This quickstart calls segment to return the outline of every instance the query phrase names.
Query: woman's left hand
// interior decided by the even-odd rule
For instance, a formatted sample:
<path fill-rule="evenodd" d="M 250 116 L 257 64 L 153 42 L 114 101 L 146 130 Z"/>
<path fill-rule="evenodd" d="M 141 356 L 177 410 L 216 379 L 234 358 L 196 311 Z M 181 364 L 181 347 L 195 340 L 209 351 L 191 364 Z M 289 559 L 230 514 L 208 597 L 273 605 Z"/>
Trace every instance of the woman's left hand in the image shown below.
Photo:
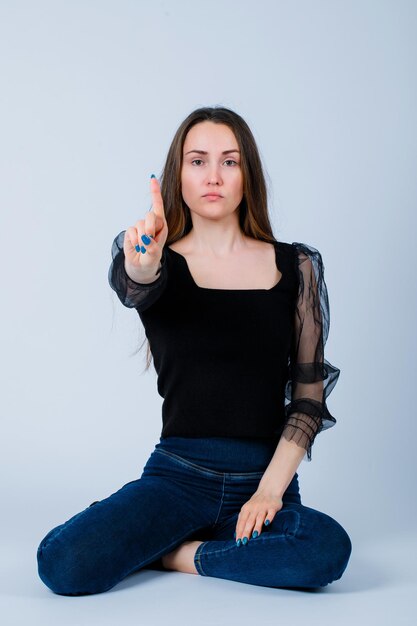
<path fill-rule="evenodd" d="M 246 536 L 247 540 L 243 545 L 252 538 L 256 538 L 261 533 L 263 525 L 268 525 L 273 519 L 278 511 L 282 509 L 283 503 L 282 498 L 271 491 L 262 487 L 256 491 L 250 499 L 242 507 L 237 521 L 235 537 L 237 543 L 239 539 L 242 541 Z M 254 532 L 254 537 L 251 536 Z"/>

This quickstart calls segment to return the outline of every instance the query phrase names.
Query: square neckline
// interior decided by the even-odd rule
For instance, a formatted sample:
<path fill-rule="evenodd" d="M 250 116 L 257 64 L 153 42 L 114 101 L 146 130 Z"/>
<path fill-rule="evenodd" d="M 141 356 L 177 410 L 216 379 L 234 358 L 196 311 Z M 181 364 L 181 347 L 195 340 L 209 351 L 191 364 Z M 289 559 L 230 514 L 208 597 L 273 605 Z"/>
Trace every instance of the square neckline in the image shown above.
<path fill-rule="evenodd" d="M 273 244 L 275 252 L 275 260 L 276 266 L 281 275 L 280 279 L 270 288 L 252 288 L 246 289 L 232 288 L 217 288 L 203 287 L 197 284 L 190 270 L 187 260 L 184 255 L 176 251 L 169 246 L 166 246 L 169 250 L 182 259 L 182 261 L 185 265 L 188 275 L 195 288 L 201 291 L 233 293 L 240 292 L 270 293 L 280 286 L 284 278 L 284 273 L 278 265 L 278 242 L 268 242 Z"/>

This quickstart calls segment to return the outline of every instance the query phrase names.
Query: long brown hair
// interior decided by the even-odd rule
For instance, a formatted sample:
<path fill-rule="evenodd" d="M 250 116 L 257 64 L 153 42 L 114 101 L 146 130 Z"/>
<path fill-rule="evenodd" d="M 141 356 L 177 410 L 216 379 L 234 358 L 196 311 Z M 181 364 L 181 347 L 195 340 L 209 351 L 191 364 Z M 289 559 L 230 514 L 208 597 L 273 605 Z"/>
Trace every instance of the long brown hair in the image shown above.
<path fill-rule="evenodd" d="M 192 228 L 192 222 L 189 208 L 183 200 L 181 188 L 181 174 L 183 158 L 183 147 L 187 133 L 195 125 L 204 121 L 209 121 L 219 124 L 225 124 L 232 130 L 236 138 L 241 155 L 241 166 L 243 178 L 243 196 L 239 207 L 239 222 L 241 230 L 247 236 L 268 242 L 275 242 L 268 214 L 267 193 L 265 178 L 258 149 L 253 135 L 249 127 L 242 117 L 233 111 L 224 107 L 217 106 L 199 108 L 190 113 L 178 128 L 170 146 L 162 172 L 159 178 L 168 230 L 168 234 L 165 246 L 169 245 L 185 236 Z M 147 350 L 146 371 L 152 362 L 152 353 L 148 340 Z M 147 339 L 145 338 L 139 349 L 140 350 Z"/>

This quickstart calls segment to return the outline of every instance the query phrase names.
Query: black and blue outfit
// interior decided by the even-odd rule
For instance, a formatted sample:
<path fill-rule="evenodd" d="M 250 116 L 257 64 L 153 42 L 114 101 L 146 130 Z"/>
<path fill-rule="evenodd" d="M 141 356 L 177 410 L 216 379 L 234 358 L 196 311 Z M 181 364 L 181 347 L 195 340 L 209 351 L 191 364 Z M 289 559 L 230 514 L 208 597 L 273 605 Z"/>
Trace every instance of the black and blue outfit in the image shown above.
<path fill-rule="evenodd" d="M 283 495 L 283 507 L 258 537 L 238 547 L 233 536 L 241 507 L 253 495 L 274 453 L 281 435 L 305 449 L 304 460 L 311 461 L 311 448 L 318 433 L 336 424 L 325 403 L 341 372 L 323 357 L 330 324 L 329 304 L 321 253 L 304 243 L 273 242 L 280 279 L 271 289 L 214 289 L 197 286 L 184 256 L 165 245 L 157 278 L 151 284 L 134 283 L 124 269 L 123 230 L 114 238 L 108 280 L 124 306 L 137 310 L 151 348 L 159 393 L 163 398 L 161 436 L 139 476 L 108 497 L 89 506 L 49 532 L 38 546 L 39 577 L 55 592 L 67 595 L 98 593 L 110 589 L 129 574 L 145 567 L 160 568 L 162 556 L 190 538 L 202 541 L 193 560 L 199 574 L 270 587 L 320 587 L 340 578 L 347 566 L 353 546 L 346 531 L 333 517 L 302 504 L 297 472 Z"/>

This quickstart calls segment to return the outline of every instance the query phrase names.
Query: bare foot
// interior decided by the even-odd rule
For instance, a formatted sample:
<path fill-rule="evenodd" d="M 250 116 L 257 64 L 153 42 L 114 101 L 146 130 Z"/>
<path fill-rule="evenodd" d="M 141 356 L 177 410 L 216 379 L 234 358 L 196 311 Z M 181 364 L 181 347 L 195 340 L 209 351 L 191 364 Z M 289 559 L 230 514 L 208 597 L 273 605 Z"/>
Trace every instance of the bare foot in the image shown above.
<path fill-rule="evenodd" d="M 178 571 L 186 573 L 198 574 L 194 564 L 194 556 L 199 545 L 201 545 L 202 541 L 184 541 L 181 545 L 171 552 L 162 557 L 162 564 L 166 569 Z"/>

